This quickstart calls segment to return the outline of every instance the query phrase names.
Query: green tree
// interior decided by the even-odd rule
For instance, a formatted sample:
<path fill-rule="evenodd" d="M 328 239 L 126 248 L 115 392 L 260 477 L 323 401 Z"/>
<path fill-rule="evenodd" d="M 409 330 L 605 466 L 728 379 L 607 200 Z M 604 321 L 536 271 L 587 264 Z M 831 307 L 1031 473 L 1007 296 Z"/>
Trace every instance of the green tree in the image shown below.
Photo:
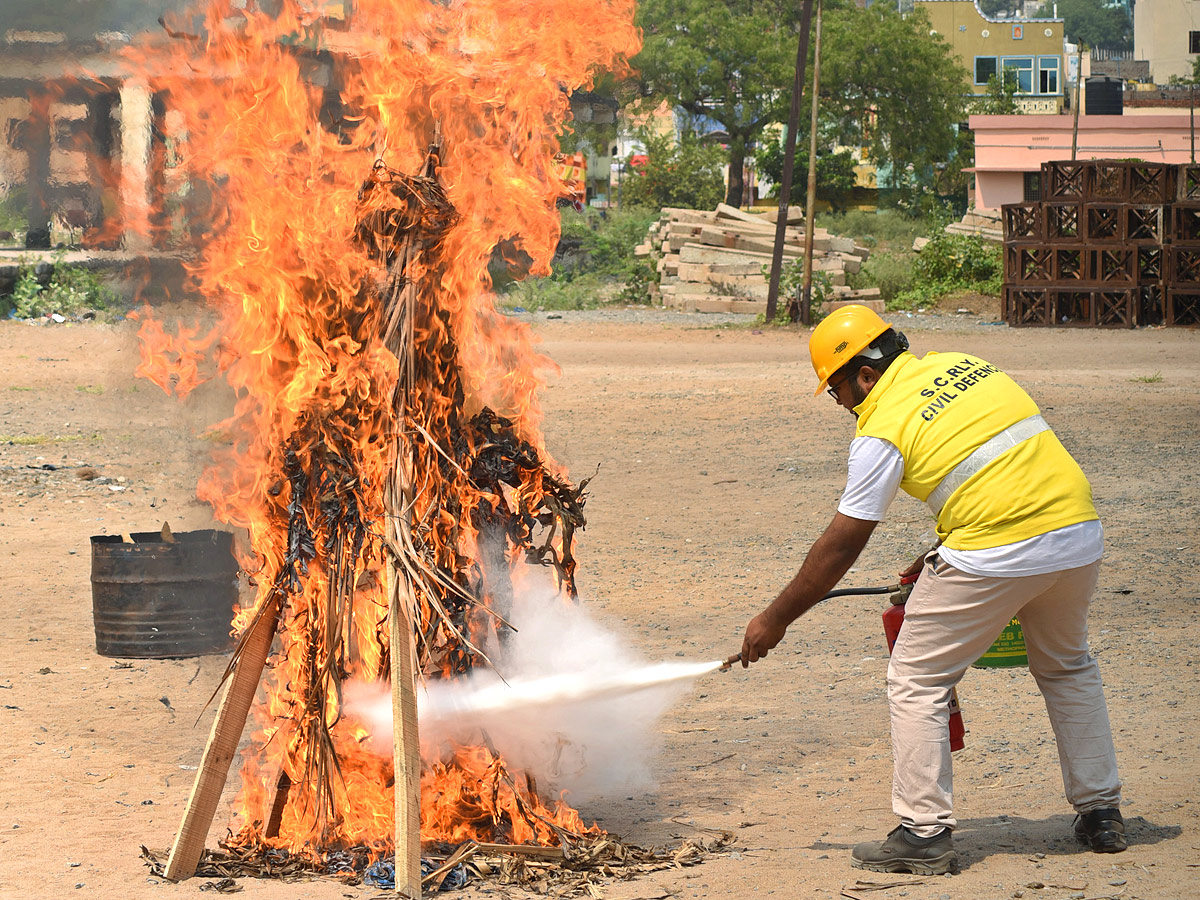
<path fill-rule="evenodd" d="M 835 211 L 843 210 L 855 185 L 855 160 L 849 151 L 822 150 L 818 145 L 816 176 L 817 183 L 816 194 L 818 199 L 828 202 Z M 784 150 L 781 142 L 772 140 L 764 143 L 756 149 L 754 156 L 758 171 L 775 183 L 777 192 L 782 183 Z M 807 179 L 809 144 L 807 135 L 798 135 L 794 166 L 794 172 L 789 203 L 802 208 L 807 198 Z"/>
<path fill-rule="evenodd" d="M 801 4 L 784 0 L 645 0 L 639 5 L 638 22 L 644 33 L 644 48 L 633 61 L 642 95 L 654 99 L 664 99 L 693 116 L 714 120 L 727 135 L 730 172 L 724 201 L 740 207 L 744 186 L 743 170 L 748 149 L 766 125 L 785 120 L 794 74 Z"/>
<path fill-rule="evenodd" d="M 626 161 L 621 183 L 621 206 L 674 207 L 712 210 L 722 200 L 724 188 L 722 172 L 725 156 L 720 148 L 704 142 L 694 135 L 686 132 L 677 142 L 669 135 L 652 135 L 647 133 L 642 135 L 648 161 L 636 169 Z"/>
<path fill-rule="evenodd" d="M 893 172 L 910 169 L 928 183 L 936 166 L 947 160 L 955 147 L 955 124 L 963 119 L 963 75 L 944 40 L 930 34 L 929 19 L 920 9 L 902 16 L 888 3 L 860 9 L 850 0 L 826 0 L 822 49 L 822 135 L 829 133 L 829 143 L 863 146 L 874 163 L 891 165 Z M 757 139 L 766 125 L 785 121 L 793 82 L 800 3 L 777 0 L 645 0 L 638 15 L 646 37 L 643 51 L 634 59 L 640 92 L 647 98 L 664 99 L 687 113 L 715 120 L 728 133 L 730 172 L 726 203 L 741 203 L 743 163 L 751 141 Z M 811 67 L 805 84 L 811 84 Z"/>
<path fill-rule="evenodd" d="M 1042 4 L 1037 14 L 1038 18 L 1055 16 L 1055 7 L 1057 3 L 1057 14 L 1065 20 L 1064 29 L 1068 40 L 1090 47 L 1125 50 L 1132 48 L 1132 21 L 1124 5 L 1111 6 L 1103 0 L 1055 0 Z"/>
<path fill-rule="evenodd" d="M 981 115 L 1021 115 L 1022 111 L 1015 98 L 1019 88 L 1019 84 L 1015 73 L 1010 69 L 1006 69 L 1001 73 L 991 75 L 984 93 L 973 98 L 969 103 L 971 113 Z"/>
<path fill-rule="evenodd" d="M 1186 76 L 1182 76 L 1174 75 L 1170 76 L 1168 83 L 1174 85 L 1200 85 L 1200 55 L 1192 60 L 1192 71 L 1190 75 Z"/>
<path fill-rule="evenodd" d="M 873 162 L 890 166 L 896 184 L 899 172 L 911 171 L 919 183 L 931 183 L 935 172 L 954 152 L 956 137 L 955 127 L 964 117 L 962 70 L 943 39 L 930 34 L 929 20 L 921 8 L 901 17 L 889 4 L 875 4 L 865 9 L 841 3 L 826 12 L 822 52 L 821 93 L 829 101 L 823 104 L 836 124 L 840 144 L 863 146 Z"/>
<path fill-rule="evenodd" d="M 994 18 L 999 14 L 1004 13 L 1012 14 L 1016 10 L 1017 4 L 1016 0 L 978 0 L 978 6 L 982 13 L 986 16 Z"/>

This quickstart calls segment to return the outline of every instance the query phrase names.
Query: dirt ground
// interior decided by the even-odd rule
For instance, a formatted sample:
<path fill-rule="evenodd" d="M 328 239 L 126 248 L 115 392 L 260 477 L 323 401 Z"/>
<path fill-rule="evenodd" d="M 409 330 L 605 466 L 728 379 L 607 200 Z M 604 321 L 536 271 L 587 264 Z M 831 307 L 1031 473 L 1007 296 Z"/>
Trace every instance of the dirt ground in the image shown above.
<path fill-rule="evenodd" d="M 1200 439 L 1200 336 L 1189 330 L 1012 330 L 982 315 L 899 316 L 916 349 L 969 350 L 1006 369 L 1028 388 L 1092 480 L 1107 536 L 1107 558 L 1090 617 L 1092 648 L 1101 661 L 1118 748 L 1131 847 L 1124 855 L 1095 856 L 1075 844 L 1045 709 L 1026 669 L 971 669 L 961 686 L 968 746 L 955 756 L 960 874 L 933 878 L 874 875 L 849 868 L 848 849 L 893 827 L 880 598 L 829 600 L 797 623 L 776 653 L 749 670 L 705 677 L 662 722 L 657 791 L 596 801 L 582 812 L 633 843 L 655 845 L 704 827 L 734 831 L 737 849 L 692 867 L 605 886 L 609 898 L 758 896 L 833 899 L 860 880 L 896 885 L 867 896 L 937 900 L 1022 897 L 1181 900 L 1200 896 L 1200 727 L 1196 700 L 1200 663 L 1197 445 Z M 208 448 L 201 434 L 223 399 L 215 389 L 182 407 L 134 377 L 133 325 L 40 326 L 0 321 L 0 584 L 4 614 L 0 674 L 0 896 L 132 900 L 197 896 L 202 879 L 172 885 L 147 875 L 138 846 L 169 847 L 179 823 L 213 713 L 202 713 L 225 658 L 120 661 L 96 655 L 91 611 L 89 535 L 157 529 L 166 519 L 177 532 L 211 524 L 192 490 Z M 714 659 L 737 651 L 745 623 L 783 586 L 836 508 L 853 421 L 826 397 L 813 398 L 804 331 L 715 326 L 720 319 L 694 315 L 539 315 L 533 325 L 562 371 L 543 393 L 549 448 L 581 478 L 595 471 L 578 579 L 591 607 L 651 660 Z M 931 539 L 931 520 L 921 504 L 902 496 L 845 583 L 883 585 Z M 375 898 L 379 891 L 325 880 L 296 884 L 243 880 L 246 898 Z M 483 884 L 460 896 L 505 895 L 507 890 Z M 212 847 L 228 820 L 223 807 L 209 839 Z"/>

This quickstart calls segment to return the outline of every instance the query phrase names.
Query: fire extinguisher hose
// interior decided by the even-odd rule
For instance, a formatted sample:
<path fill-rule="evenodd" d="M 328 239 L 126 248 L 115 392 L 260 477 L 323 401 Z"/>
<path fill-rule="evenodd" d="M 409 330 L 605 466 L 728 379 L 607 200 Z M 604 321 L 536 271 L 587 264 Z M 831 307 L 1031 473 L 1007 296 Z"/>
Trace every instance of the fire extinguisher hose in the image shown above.
<path fill-rule="evenodd" d="M 824 595 L 823 600 L 844 596 L 889 594 L 899 590 L 900 585 L 890 585 L 892 586 L 857 588 L 852 588 L 836 589 Z"/>

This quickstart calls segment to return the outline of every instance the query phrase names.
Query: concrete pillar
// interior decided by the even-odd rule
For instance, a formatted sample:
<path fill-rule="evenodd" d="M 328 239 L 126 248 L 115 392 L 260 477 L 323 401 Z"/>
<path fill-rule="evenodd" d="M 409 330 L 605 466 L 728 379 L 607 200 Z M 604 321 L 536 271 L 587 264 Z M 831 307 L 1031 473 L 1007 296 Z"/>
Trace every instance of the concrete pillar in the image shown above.
<path fill-rule="evenodd" d="M 131 81 L 123 84 L 120 89 L 121 173 L 120 177 L 121 211 L 124 227 L 124 245 L 127 250 L 148 251 L 151 245 L 149 230 L 150 223 L 149 192 L 151 177 L 150 167 L 153 114 L 152 105 L 152 93 L 147 85 Z"/>
<path fill-rule="evenodd" d="M 51 212 L 49 198 L 51 167 L 50 163 L 52 139 L 50 110 L 52 99 L 49 92 L 38 90 L 30 94 L 30 113 L 22 126 L 21 147 L 27 154 L 28 164 L 26 181 L 29 207 L 25 246 L 29 249 L 48 249 L 51 245 Z"/>

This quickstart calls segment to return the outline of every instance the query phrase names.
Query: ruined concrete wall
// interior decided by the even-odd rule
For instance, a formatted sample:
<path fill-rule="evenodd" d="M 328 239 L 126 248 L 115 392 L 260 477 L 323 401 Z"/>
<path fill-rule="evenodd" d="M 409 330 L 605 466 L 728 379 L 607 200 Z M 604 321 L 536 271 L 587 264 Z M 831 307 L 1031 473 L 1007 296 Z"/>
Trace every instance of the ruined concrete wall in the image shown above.
<path fill-rule="evenodd" d="M 140 33 L 163 34 L 157 19 L 166 16 L 182 23 L 188 0 L 1 0 L 0 5 L 0 210 L 5 221 L 0 230 L 24 233 L 24 245 L 34 248 L 65 242 L 76 243 L 90 232 L 99 246 L 119 242 L 124 202 L 121 169 L 126 157 L 136 163 L 139 152 L 129 149 L 142 143 L 141 157 L 149 154 L 150 115 L 142 103 L 134 117 L 121 107 L 125 89 L 119 53 Z M 146 167 L 142 165 L 140 191 L 145 196 Z M 14 236 L 0 238 L 10 244 Z"/>

